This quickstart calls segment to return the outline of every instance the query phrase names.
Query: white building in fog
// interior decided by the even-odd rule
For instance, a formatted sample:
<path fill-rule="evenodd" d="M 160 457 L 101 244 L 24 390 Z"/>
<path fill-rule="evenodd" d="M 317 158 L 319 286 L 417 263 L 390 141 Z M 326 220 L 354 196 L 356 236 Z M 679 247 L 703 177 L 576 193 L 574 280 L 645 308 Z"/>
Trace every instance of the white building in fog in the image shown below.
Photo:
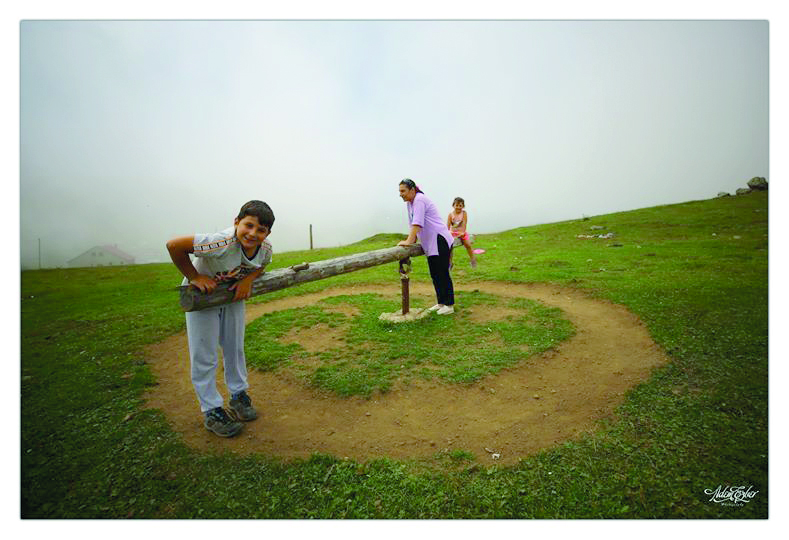
<path fill-rule="evenodd" d="M 135 264 L 134 258 L 126 253 L 117 248 L 117 246 L 105 245 L 91 248 L 82 254 L 68 261 L 67 266 L 72 268 L 77 267 L 118 266 L 129 265 Z"/>

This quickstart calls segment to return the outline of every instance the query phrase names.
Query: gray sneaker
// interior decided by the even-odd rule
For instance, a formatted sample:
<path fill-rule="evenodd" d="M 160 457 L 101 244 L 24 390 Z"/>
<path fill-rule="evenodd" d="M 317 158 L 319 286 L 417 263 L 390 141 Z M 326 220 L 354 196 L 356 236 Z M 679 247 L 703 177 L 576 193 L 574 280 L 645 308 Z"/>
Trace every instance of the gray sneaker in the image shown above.
<path fill-rule="evenodd" d="M 218 407 L 207 412 L 205 415 L 204 425 L 208 430 L 221 437 L 232 437 L 236 435 L 242 430 L 243 426 L 241 423 L 233 420 L 222 407 Z"/>
<path fill-rule="evenodd" d="M 256 419 L 258 416 L 256 409 L 251 405 L 251 399 L 245 391 L 242 391 L 231 398 L 229 405 L 231 412 L 235 418 L 241 421 L 250 421 Z"/>

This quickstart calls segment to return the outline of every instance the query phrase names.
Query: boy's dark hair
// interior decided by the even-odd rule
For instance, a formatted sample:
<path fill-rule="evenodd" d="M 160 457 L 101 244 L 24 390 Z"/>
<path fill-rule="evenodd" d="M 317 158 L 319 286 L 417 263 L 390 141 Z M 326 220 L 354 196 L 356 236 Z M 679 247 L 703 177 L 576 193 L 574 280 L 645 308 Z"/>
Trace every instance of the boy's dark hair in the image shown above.
<path fill-rule="evenodd" d="M 465 203 L 464 199 L 460 197 L 456 197 L 453 201 L 452 205 L 453 205 L 459 202 L 465 206 Z"/>
<path fill-rule="evenodd" d="M 257 200 L 253 200 L 246 203 L 242 206 L 236 219 L 240 220 L 247 216 L 252 216 L 257 218 L 259 223 L 267 227 L 271 231 L 275 218 L 273 212 L 267 203 Z"/>
<path fill-rule="evenodd" d="M 423 193 L 423 191 L 417 186 L 413 180 L 409 178 L 404 178 L 406 179 L 401 180 L 399 184 L 404 185 L 410 190 L 411 189 L 416 189 L 417 194 L 418 193 Z"/>

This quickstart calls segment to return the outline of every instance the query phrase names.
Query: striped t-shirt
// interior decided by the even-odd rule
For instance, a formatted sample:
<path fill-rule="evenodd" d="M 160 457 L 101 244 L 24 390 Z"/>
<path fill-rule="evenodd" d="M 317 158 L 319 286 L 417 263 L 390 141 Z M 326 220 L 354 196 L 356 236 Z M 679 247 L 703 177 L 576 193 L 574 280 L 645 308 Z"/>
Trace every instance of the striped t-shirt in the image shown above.
<path fill-rule="evenodd" d="M 235 235 L 235 227 L 230 227 L 220 232 L 204 234 L 195 234 L 193 246 L 195 258 L 193 262 L 196 269 L 200 274 L 211 276 L 216 282 L 235 281 L 242 279 L 257 269 L 268 265 L 272 259 L 272 246 L 267 239 L 263 241 L 257 252 L 252 258 L 248 258 Z M 185 277 L 181 285 L 188 285 L 188 281 Z"/>

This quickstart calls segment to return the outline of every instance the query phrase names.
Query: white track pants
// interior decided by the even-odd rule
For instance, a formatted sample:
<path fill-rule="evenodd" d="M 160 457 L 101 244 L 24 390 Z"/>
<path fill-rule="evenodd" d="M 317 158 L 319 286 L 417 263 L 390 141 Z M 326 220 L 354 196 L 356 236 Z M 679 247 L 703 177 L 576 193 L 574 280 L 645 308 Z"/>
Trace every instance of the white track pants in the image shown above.
<path fill-rule="evenodd" d="M 246 363 L 244 354 L 245 306 L 243 300 L 219 307 L 186 313 L 186 321 L 191 367 L 191 377 L 200 405 L 202 413 L 223 405 L 223 399 L 217 390 L 216 379 L 216 370 L 218 366 L 218 346 L 222 346 L 225 383 L 231 395 L 248 388 Z"/>

